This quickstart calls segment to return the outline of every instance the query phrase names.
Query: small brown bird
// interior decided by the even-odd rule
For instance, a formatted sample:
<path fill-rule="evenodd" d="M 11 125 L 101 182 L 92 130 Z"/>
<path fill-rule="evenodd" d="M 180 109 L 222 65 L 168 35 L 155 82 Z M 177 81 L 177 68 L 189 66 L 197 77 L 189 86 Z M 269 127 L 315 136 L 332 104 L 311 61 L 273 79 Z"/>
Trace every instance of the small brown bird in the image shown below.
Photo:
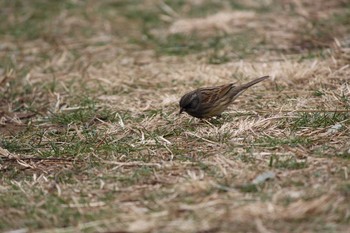
<path fill-rule="evenodd" d="M 234 83 L 214 87 L 202 88 L 197 89 L 190 92 L 184 95 L 179 102 L 180 110 L 179 115 L 184 111 L 190 115 L 197 118 L 210 118 L 216 116 L 220 116 L 222 112 L 226 110 L 231 103 L 248 88 L 268 78 L 270 76 L 263 76 L 252 81 L 246 84 L 239 86 L 234 86 Z"/>

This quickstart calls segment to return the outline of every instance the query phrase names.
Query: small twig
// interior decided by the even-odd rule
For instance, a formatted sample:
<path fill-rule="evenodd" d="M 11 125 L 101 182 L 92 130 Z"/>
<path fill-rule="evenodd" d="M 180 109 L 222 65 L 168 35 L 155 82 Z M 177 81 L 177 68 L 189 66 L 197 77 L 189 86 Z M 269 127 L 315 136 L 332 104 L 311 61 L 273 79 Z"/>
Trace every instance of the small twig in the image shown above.
<path fill-rule="evenodd" d="M 160 164 L 156 163 L 147 163 L 140 161 L 123 162 L 113 161 L 108 161 L 98 157 L 96 154 L 92 153 L 94 157 L 98 158 L 102 163 L 113 165 L 118 165 L 117 168 L 119 167 L 126 166 L 154 166 L 160 168 L 161 166 Z"/>
<path fill-rule="evenodd" d="M 68 162 L 73 162 L 74 160 L 72 159 L 55 158 L 39 158 L 35 157 L 29 158 L 22 158 L 18 157 L 14 158 L 10 158 L 1 156 L 0 159 L 4 161 L 11 161 L 24 160 L 22 161 L 26 160 L 41 161 L 51 161 Z M 83 161 L 77 160 L 74 161 L 81 162 Z"/>
<path fill-rule="evenodd" d="M 101 201 L 100 202 L 96 202 L 84 203 L 80 204 L 82 203 L 72 203 L 64 205 L 61 206 L 64 208 L 89 208 L 93 207 L 91 208 L 102 207 L 106 205 L 106 203 Z"/>
<path fill-rule="evenodd" d="M 215 142 L 205 138 L 199 136 L 195 134 L 190 132 L 186 132 L 187 135 L 188 133 L 188 135 L 196 137 L 200 139 L 209 143 L 218 145 L 220 143 Z"/>

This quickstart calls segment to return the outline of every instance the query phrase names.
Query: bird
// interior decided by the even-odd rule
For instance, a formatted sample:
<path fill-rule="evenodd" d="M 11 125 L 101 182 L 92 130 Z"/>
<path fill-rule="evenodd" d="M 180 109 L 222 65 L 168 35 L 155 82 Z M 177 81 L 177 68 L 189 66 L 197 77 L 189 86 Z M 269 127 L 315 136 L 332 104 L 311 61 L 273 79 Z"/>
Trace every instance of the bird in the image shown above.
<path fill-rule="evenodd" d="M 220 117 L 222 113 L 226 110 L 231 103 L 246 90 L 250 87 L 270 77 L 268 76 L 262 76 L 264 77 L 257 78 L 243 85 L 237 86 L 233 83 L 218 86 L 210 87 L 199 88 L 195 90 L 189 92 L 182 96 L 179 102 L 180 111 L 179 114 L 186 111 L 190 116 L 201 119 L 206 119 L 211 118 L 216 116 Z"/>

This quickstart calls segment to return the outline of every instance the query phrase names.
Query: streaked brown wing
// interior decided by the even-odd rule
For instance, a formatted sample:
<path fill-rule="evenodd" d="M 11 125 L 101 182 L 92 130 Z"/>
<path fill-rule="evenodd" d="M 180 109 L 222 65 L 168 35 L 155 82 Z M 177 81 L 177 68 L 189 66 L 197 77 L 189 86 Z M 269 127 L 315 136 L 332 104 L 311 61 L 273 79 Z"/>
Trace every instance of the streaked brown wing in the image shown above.
<path fill-rule="evenodd" d="M 230 102 L 230 96 L 229 92 L 234 88 L 233 84 L 227 84 L 229 85 L 225 85 L 209 88 L 203 88 L 199 90 L 201 94 L 201 97 L 200 108 L 197 110 L 202 113 L 200 114 L 204 117 L 210 117 L 218 115 L 220 115 L 222 111 L 224 111 L 227 107 Z"/>
<path fill-rule="evenodd" d="M 203 88 L 199 89 L 199 91 L 201 94 L 201 104 L 207 105 L 205 104 L 207 104 L 211 105 L 216 103 L 219 100 L 228 96 L 228 94 L 234 86 L 233 82 L 232 84 L 228 84 L 214 87 L 208 88 Z"/>

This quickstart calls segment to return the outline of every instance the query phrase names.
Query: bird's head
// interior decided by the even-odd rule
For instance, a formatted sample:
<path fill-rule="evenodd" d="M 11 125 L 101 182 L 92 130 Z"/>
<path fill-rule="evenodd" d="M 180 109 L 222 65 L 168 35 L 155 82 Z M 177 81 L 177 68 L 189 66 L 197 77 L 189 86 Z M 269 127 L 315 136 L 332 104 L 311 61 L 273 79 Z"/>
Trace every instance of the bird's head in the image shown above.
<path fill-rule="evenodd" d="M 189 113 L 192 112 L 198 108 L 200 102 L 198 94 L 196 91 L 194 91 L 189 93 L 188 93 L 183 96 L 180 100 L 179 104 L 180 108 L 179 114 L 180 114 L 185 111 Z"/>

